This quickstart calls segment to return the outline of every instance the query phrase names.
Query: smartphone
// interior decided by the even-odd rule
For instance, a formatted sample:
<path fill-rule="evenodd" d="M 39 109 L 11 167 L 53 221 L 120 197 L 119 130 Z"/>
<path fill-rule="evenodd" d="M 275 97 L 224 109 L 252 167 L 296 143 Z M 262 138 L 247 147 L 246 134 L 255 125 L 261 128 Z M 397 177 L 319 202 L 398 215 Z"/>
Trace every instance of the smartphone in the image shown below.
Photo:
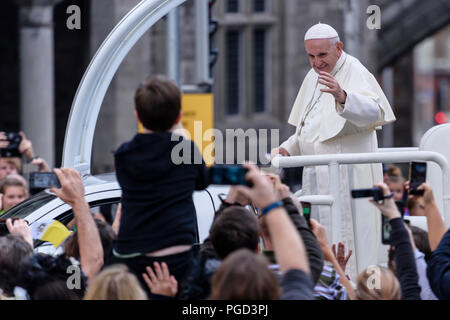
<path fill-rule="evenodd" d="M 360 189 L 352 190 L 351 192 L 352 198 L 372 198 L 376 201 L 380 201 L 384 199 L 384 197 L 383 192 L 381 188 L 375 187 L 377 188 L 365 189 Z"/>
<path fill-rule="evenodd" d="M 423 190 L 417 190 L 417 188 L 421 185 L 426 182 L 427 163 L 416 162 L 412 162 L 410 165 L 409 177 L 410 185 L 409 193 L 410 195 L 414 195 L 423 196 L 424 192 Z"/>
<path fill-rule="evenodd" d="M 305 218 L 307 222 L 309 227 L 311 228 L 310 217 L 311 219 L 311 203 L 307 202 L 301 202 L 302 207 L 303 211 L 303 215 Z"/>
<path fill-rule="evenodd" d="M 382 222 L 382 244 L 387 245 L 391 244 L 390 243 L 390 240 L 392 228 L 389 222 L 389 219 L 387 218 L 383 215 L 381 215 Z"/>
<path fill-rule="evenodd" d="M 247 169 L 240 165 L 217 165 L 211 167 L 209 171 L 210 184 L 215 185 L 244 185 L 251 186 L 246 180 L 246 176 L 248 169 Z"/>
<path fill-rule="evenodd" d="M 59 188 L 61 187 L 59 180 L 55 173 L 51 172 L 32 172 L 34 173 L 30 173 L 30 189 L 44 189 L 56 187 Z"/>

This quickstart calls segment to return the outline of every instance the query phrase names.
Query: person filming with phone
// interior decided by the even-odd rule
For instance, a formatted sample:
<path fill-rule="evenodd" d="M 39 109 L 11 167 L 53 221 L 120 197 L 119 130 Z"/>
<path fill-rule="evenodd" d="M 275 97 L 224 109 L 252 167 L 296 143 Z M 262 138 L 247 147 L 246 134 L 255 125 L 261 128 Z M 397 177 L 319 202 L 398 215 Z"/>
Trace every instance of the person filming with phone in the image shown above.
<path fill-rule="evenodd" d="M 17 173 L 20 174 L 22 170 L 22 158 L 32 165 L 37 165 L 39 172 L 50 172 L 50 169 L 46 161 L 42 158 L 35 155 L 32 142 L 28 139 L 23 131 L 17 133 L 0 131 L 0 180 L 13 173 Z"/>

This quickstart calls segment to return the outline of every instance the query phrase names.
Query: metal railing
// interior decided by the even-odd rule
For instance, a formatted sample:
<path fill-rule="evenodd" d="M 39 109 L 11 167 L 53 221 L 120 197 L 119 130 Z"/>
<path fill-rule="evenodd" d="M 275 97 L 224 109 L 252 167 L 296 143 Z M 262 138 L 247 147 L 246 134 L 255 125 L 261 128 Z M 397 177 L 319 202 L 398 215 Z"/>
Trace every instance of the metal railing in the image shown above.
<path fill-rule="evenodd" d="M 296 156 L 290 157 L 275 157 L 272 161 L 272 166 L 276 168 L 288 168 L 314 166 L 328 166 L 330 191 L 330 195 L 310 195 L 301 197 L 300 200 L 310 202 L 314 204 L 327 205 L 331 206 L 331 235 L 332 243 L 338 243 L 341 238 L 341 215 L 340 210 L 341 206 L 339 165 L 360 164 L 391 163 L 408 163 L 412 161 L 427 161 L 436 163 L 442 169 L 444 218 L 447 226 L 449 226 L 450 220 L 450 181 L 449 172 L 450 166 L 448 160 L 441 154 L 437 152 L 425 151 L 420 151 L 416 148 L 405 148 L 397 149 L 393 149 L 382 149 L 378 152 L 372 153 L 327 154 L 323 155 Z"/>

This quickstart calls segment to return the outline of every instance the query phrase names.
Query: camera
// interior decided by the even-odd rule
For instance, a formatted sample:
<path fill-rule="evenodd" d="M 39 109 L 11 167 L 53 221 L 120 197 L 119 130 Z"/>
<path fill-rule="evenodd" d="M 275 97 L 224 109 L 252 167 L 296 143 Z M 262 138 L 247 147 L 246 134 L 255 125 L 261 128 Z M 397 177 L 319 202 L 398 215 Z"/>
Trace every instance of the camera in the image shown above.
<path fill-rule="evenodd" d="M 21 157 L 21 155 L 19 151 L 19 146 L 22 140 L 22 138 L 18 133 L 10 132 L 9 133 L 5 133 L 6 139 L 9 143 L 7 147 L 0 149 L 0 156 L 3 157 L 9 157 L 7 158 L 16 157 Z"/>
<path fill-rule="evenodd" d="M 351 194 L 353 199 L 354 198 L 373 198 L 375 202 L 376 200 L 377 202 L 383 200 L 384 200 L 383 190 L 381 188 L 375 187 L 376 188 L 368 189 L 362 189 L 352 190 Z"/>
<path fill-rule="evenodd" d="M 217 165 L 210 168 L 209 173 L 210 184 L 215 185 L 244 185 L 251 186 L 246 180 L 245 176 L 246 176 L 248 169 L 247 169 L 240 165 L 225 165 L 221 166 Z"/>

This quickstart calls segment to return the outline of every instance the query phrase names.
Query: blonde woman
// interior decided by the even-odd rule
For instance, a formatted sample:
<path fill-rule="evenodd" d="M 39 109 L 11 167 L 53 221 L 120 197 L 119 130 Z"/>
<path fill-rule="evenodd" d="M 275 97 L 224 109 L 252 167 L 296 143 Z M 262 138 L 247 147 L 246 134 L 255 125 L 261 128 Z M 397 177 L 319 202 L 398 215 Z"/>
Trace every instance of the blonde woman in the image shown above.
<path fill-rule="evenodd" d="M 129 272 L 128 268 L 124 265 L 113 265 L 100 273 L 89 287 L 83 300 L 147 300 L 147 296 L 143 289 L 142 289 L 136 276 Z"/>

